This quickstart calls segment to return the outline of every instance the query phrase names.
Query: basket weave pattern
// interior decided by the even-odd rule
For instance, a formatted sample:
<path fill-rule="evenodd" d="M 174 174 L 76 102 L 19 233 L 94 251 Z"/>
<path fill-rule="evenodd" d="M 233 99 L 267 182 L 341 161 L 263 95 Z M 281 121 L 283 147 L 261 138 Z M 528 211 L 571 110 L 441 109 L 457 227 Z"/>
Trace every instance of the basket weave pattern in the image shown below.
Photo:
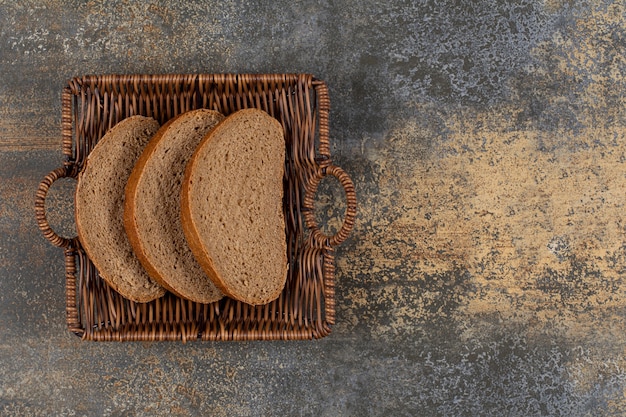
<path fill-rule="evenodd" d="M 36 194 L 35 207 L 36 217 L 42 233 L 53 245 L 63 248 L 66 268 L 66 318 L 69 329 L 85 340 L 283 340 L 320 338 L 329 334 L 335 321 L 334 264 L 334 248 L 347 238 L 353 226 L 356 213 L 356 198 L 352 182 L 345 172 L 332 164 L 328 129 L 329 101 L 326 84 L 310 75 L 296 74 L 190 74 L 186 75 L 121 75 L 87 76 L 70 80 L 62 95 L 63 166 L 53 171 L 43 179 Z M 277 300 L 262 306 L 252 306 L 227 298 L 211 304 L 195 303 L 170 294 L 149 303 L 135 303 L 124 298 L 105 284 L 82 248 L 78 238 L 61 237 L 52 230 L 45 216 L 45 198 L 50 187 L 57 179 L 65 177 L 77 178 L 86 157 L 103 135 L 120 120 L 136 114 L 152 117 L 162 124 L 181 113 L 198 108 L 212 109 L 227 115 L 238 110 L 252 107 L 264 110 L 279 121 L 284 128 L 286 152 L 284 184 L 284 207 L 289 271 L 285 288 Z M 313 210 L 315 193 L 322 177 L 332 175 L 338 178 L 346 193 L 347 207 L 343 225 L 337 234 L 328 237 L 318 229 Z"/>

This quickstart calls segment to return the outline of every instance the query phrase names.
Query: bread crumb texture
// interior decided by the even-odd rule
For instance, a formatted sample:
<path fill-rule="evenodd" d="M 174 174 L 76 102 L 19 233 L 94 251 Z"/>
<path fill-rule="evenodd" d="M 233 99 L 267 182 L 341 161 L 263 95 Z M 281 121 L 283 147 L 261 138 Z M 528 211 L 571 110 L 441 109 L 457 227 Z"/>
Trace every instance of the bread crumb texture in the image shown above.
<path fill-rule="evenodd" d="M 130 236 L 135 252 L 140 254 L 140 260 L 152 277 L 176 294 L 190 300 L 203 303 L 209 303 L 222 299 L 222 294 L 204 272 L 195 259 L 186 241 L 181 224 L 181 190 L 185 167 L 202 139 L 209 132 L 224 118 L 219 112 L 203 109 L 186 112 L 160 129 L 146 149 L 139 162 L 135 167 L 130 181 L 126 188 L 127 198 L 126 228 Z"/>
<path fill-rule="evenodd" d="M 82 245 L 98 269 L 99 273 L 110 285 L 124 296 L 138 302 L 146 302 L 164 295 L 164 290 L 149 277 L 133 252 L 123 225 L 124 188 L 135 162 L 149 140 L 158 128 L 158 123 L 152 119 L 136 116 L 125 119 L 119 123 L 104 136 L 89 155 L 85 167 L 79 177 L 75 205 L 77 227 Z"/>
<path fill-rule="evenodd" d="M 282 210 L 284 158 L 285 150 L 282 128 L 278 122 L 265 113 L 257 110 L 244 110 L 232 114 L 214 130 L 200 146 L 194 156 L 188 182 L 189 210 L 193 232 L 202 241 L 202 249 L 196 248 L 194 253 L 201 258 L 210 258 L 216 284 L 229 296 L 251 304 L 264 304 L 278 297 L 286 279 L 286 249 L 284 216 Z"/>

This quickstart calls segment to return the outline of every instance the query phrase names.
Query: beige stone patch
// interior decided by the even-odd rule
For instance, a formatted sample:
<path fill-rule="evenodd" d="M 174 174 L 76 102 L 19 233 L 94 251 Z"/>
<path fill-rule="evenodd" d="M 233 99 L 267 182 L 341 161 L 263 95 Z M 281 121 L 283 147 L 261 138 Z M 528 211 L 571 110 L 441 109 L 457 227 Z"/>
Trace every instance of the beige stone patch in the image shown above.
<path fill-rule="evenodd" d="M 624 208 L 626 200 L 626 129 L 619 127 L 593 128 L 576 134 L 565 131 L 514 130 L 509 121 L 514 111 L 483 114 L 465 112 L 452 114 L 447 120 L 447 137 L 436 144 L 436 151 L 426 155 L 414 143 L 422 136 L 435 133 L 425 131 L 416 123 L 409 123 L 393 133 L 390 139 L 391 147 L 383 152 L 382 188 L 395 186 L 399 193 L 398 207 L 402 214 L 385 228 L 389 241 L 399 237 L 413 247 L 400 262 L 408 263 L 415 279 L 461 268 L 469 271 L 477 287 L 476 296 L 467 300 L 464 313 L 477 314 L 497 313 L 506 320 L 534 320 L 544 325 L 557 314 L 574 327 L 581 316 L 626 306 L 625 290 L 621 277 L 626 268 L 626 222 Z M 540 147 L 541 135 L 558 135 L 561 143 L 576 142 L 576 148 L 566 147 L 548 151 Z M 392 265 L 384 265 L 397 269 L 397 260 L 388 260 Z"/>

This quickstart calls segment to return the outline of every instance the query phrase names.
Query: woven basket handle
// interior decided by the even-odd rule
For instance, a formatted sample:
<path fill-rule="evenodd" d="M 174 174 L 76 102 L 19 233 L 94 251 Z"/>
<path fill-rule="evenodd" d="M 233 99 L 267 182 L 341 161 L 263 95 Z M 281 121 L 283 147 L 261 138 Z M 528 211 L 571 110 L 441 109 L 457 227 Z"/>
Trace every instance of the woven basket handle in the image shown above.
<path fill-rule="evenodd" d="M 306 225 L 310 229 L 312 237 L 318 244 L 323 245 L 337 246 L 347 239 L 354 225 L 356 214 L 356 195 L 354 185 L 347 173 L 337 166 L 331 165 L 319 169 L 316 173 L 310 180 L 307 186 L 303 206 L 303 212 Z M 347 204 L 344 221 L 340 230 L 334 236 L 328 236 L 321 232 L 315 219 L 314 210 L 314 198 L 320 182 L 327 175 L 331 175 L 336 177 L 341 184 L 346 194 Z"/>
<path fill-rule="evenodd" d="M 68 248 L 71 244 L 73 239 L 66 238 L 62 237 L 52 230 L 47 219 L 45 209 L 45 202 L 48 191 L 51 185 L 60 178 L 73 177 L 72 170 L 68 167 L 60 167 L 46 175 L 40 184 L 36 193 L 35 202 L 35 214 L 38 225 L 45 238 L 49 240 L 53 245 L 64 248 Z"/>

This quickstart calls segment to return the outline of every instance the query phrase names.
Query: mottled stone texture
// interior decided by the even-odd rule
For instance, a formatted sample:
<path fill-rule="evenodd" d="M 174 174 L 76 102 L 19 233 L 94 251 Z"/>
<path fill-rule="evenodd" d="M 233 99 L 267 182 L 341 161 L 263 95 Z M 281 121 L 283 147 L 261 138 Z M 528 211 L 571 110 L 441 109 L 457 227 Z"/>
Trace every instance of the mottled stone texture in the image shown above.
<path fill-rule="evenodd" d="M 626 213 L 626 7 L 622 1 L 587 0 L 368 1 L 166 2 L 0 1 L 0 415 L 138 415 L 479 416 L 609 416 L 626 414 Z M 35 225 L 32 203 L 37 182 L 60 163 L 60 90 L 69 77 L 91 73 L 137 73 L 142 72 L 310 72 L 327 81 L 332 98 L 331 131 L 335 161 L 354 178 L 359 198 L 359 217 L 352 236 L 337 252 L 337 324 L 330 336 L 317 342 L 106 344 L 80 342 L 64 328 L 63 254 L 44 240 Z M 73 233 L 71 197 L 74 185 L 70 179 L 52 188 L 48 212 L 53 226 L 69 236 Z M 332 229 L 341 226 L 343 191 L 331 180 L 321 183 L 317 216 Z"/>

